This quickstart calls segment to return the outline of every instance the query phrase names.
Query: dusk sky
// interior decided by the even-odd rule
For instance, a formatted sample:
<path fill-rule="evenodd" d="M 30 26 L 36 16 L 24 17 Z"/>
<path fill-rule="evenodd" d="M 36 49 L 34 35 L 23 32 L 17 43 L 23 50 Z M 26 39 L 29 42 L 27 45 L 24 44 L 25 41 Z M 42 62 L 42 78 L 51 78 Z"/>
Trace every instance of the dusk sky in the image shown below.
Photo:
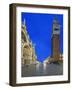
<path fill-rule="evenodd" d="M 51 56 L 51 43 L 52 29 L 52 24 L 55 17 L 57 17 L 58 21 L 60 25 L 60 52 L 63 53 L 63 15 L 61 14 L 46 14 L 32 13 L 26 13 L 22 12 L 21 15 L 21 22 L 24 22 L 24 18 L 26 21 L 26 28 L 30 38 L 32 40 L 33 44 L 37 45 L 35 47 L 35 51 L 37 56 L 37 60 L 41 61 L 41 62 L 45 60 L 48 56 Z"/>

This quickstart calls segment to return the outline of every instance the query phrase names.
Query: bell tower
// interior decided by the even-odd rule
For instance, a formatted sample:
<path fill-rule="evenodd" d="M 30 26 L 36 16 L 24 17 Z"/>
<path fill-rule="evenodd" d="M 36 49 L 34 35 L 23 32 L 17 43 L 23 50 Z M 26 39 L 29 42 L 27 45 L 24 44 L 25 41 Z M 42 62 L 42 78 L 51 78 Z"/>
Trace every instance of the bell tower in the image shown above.
<path fill-rule="evenodd" d="M 52 51 L 51 49 L 53 61 L 58 61 L 60 56 L 60 26 L 56 17 L 53 21 L 52 32 Z"/>

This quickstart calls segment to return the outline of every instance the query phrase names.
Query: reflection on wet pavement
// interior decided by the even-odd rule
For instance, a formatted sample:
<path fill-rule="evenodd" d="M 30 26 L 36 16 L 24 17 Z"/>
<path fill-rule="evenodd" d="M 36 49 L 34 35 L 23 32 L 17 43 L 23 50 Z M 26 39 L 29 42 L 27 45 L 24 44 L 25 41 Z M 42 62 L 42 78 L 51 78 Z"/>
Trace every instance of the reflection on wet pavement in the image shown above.
<path fill-rule="evenodd" d="M 63 63 L 57 64 L 52 63 L 50 64 L 45 64 L 41 63 L 39 64 L 34 64 L 26 65 L 22 65 L 21 69 L 22 71 L 21 72 L 21 76 L 24 77 L 38 76 L 45 76 L 58 75 L 62 75 L 63 73 Z"/>

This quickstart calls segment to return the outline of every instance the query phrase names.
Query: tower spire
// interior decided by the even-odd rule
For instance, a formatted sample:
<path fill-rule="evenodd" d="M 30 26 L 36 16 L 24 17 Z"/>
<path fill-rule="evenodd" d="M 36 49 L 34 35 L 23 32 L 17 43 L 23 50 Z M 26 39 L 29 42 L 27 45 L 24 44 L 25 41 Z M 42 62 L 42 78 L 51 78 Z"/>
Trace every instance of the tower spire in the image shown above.
<path fill-rule="evenodd" d="M 55 16 L 53 22 L 53 23 L 58 24 L 58 21 L 57 16 Z"/>
<path fill-rule="evenodd" d="M 24 27 L 26 24 L 26 20 L 24 18 Z"/>
<path fill-rule="evenodd" d="M 23 25 L 22 25 L 25 30 L 25 31 L 27 34 L 26 29 L 26 21 L 24 17 Z"/>
<path fill-rule="evenodd" d="M 24 17 L 23 26 L 24 27 L 26 27 L 26 21 Z"/>

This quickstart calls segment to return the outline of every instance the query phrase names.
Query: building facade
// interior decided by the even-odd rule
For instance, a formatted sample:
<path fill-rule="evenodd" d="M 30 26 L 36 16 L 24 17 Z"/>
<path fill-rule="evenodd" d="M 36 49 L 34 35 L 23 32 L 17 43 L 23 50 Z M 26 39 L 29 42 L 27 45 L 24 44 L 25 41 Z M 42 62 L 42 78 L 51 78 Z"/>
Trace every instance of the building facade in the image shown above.
<path fill-rule="evenodd" d="M 24 65 L 34 64 L 35 63 L 37 58 L 35 52 L 35 48 L 30 39 L 26 29 L 26 24 L 24 19 L 24 22 L 21 27 L 21 55 L 22 65 L 26 64 Z"/>

